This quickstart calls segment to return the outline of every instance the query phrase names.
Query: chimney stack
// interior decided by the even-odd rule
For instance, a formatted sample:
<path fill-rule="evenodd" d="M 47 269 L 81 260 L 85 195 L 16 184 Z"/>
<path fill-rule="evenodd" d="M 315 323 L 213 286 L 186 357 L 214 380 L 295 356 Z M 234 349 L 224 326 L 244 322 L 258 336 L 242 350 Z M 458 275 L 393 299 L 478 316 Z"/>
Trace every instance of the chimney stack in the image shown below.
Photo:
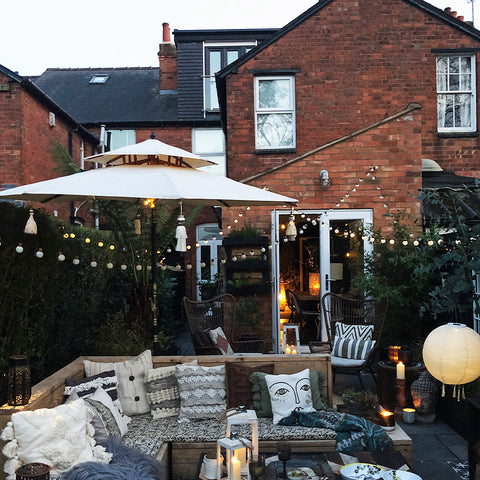
<path fill-rule="evenodd" d="M 170 28 L 168 23 L 163 23 L 162 26 L 163 30 L 162 35 L 162 43 L 160 43 L 158 55 L 159 61 L 159 84 L 160 90 L 177 90 L 177 53 L 175 44 L 171 41 Z"/>

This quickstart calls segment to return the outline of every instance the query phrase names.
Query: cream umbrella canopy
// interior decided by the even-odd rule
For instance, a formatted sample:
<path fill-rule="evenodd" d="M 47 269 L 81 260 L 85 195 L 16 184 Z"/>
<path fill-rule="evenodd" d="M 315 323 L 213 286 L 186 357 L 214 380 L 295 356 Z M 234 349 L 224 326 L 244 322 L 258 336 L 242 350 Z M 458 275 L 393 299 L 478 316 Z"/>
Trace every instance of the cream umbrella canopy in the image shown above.
<path fill-rule="evenodd" d="M 261 205 L 266 206 L 285 205 L 292 206 L 298 203 L 295 199 L 244 184 L 225 177 L 194 169 L 214 163 L 186 151 L 176 148 L 154 139 L 146 141 L 90 157 L 84 160 L 116 166 L 98 168 L 53 179 L 17 187 L 0 192 L 0 200 L 5 199 L 45 202 L 56 200 L 72 200 L 99 199 L 125 201 L 137 203 L 149 199 L 151 206 L 162 205 L 223 206 L 227 207 Z M 157 291 L 156 224 L 155 208 L 151 208 L 151 271 L 153 332 L 154 352 L 158 349 L 157 328 Z"/>

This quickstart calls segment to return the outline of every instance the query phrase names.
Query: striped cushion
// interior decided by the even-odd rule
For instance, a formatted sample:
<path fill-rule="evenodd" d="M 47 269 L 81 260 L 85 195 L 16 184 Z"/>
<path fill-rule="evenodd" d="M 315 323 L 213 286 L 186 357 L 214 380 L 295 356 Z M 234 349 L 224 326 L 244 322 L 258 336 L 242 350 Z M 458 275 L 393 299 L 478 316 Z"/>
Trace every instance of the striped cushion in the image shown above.
<path fill-rule="evenodd" d="M 176 371 L 180 394 L 181 402 L 179 420 L 183 421 L 213 418 L 217 418 L 226 410 L 226 398 L 225 365 L 210 367 L 198 366 L 176 365 Z"/>
<path fill-rule="evenodd" d="M 372 325 L 350 325 L 339 322 L 335 323 L 335 336 L 340 337 L 354 339 L 359 339 L 368 340 L 372 339 L 374 326 Z"/>
<path fill-rule="evenodd" d="M 344 358 L 353 359 L 364 360 L 375 345 L 376 342 L 373 340 L 358 340 L 349 338 L 339 337 L 336 336 L 332 353 L 332 356 L 340 357 Z"/>

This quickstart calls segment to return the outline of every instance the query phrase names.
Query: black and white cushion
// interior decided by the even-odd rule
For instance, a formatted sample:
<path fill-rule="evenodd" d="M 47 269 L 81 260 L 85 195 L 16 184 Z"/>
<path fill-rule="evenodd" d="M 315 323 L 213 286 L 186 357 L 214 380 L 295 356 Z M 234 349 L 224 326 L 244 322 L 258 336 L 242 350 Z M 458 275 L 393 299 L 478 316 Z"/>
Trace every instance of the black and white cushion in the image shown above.
<path fill-rule="evenodd" d="M 341 337 L 347 339 L 368 340 L 372 339 L 373 335 L 374 325 L 359 325 L 357 324 L 353 325 L 345 324 L 341 322 L 336 322 L 335 327 L 335 337 Z"/>

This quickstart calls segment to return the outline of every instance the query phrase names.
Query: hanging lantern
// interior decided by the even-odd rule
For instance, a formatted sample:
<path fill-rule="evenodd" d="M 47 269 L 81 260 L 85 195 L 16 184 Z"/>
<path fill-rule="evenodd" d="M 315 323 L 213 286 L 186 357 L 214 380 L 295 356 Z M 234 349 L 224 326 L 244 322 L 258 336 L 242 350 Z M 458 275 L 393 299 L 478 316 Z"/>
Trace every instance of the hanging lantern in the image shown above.
<path fill-rule="evenodd" d="M 289 241 L 295 241 L 297 234 L 297 230 L 295 224 L 295 217 L 292 213 L 289 217 L 289 222 L 286 229 L 286 236 L 288 240 Z"/>
<path fill-rule="evenodd" d="M 134 222 L 135 234 L 137 235 L 141 235 L 141 218 L 140 213 L 137 213 Z"/>
<path fill-rule="evenodd" d="M 13 356 L 9 358 L 9 366 L 7 374 L 7 400 L 9 405 L 14 406 L 26 405 L 30 399 L 31 393 L 31 389 L 30 368 L 27 357 L 23 355 L 19 355 L 17 356 Z"/>
<path fill-rule="evenodd" d="M 32 208 L 29 213 L 29 217 L 27 221 L 24 229 L 24 233 L 29 234 L 37 234 L 37 225 L 34 219 L 34 211 Z"/>
<path fill-rule="evenodd" d="M 459 400 L 464 397 L 463 385 L 477 379 L 480 375 L 480 335 L 466 325 L 458 323 L 448 323 L 433 330 L 426 338 L 423 348 L 423 357 L 426 368 L 432 376 L 443 383 L 442 396 L 445 395 L 444 384 L 454 385 L 453 395 Z"/>
<path fill-rule="evenodd" d="M 187 234 L 186 229 L 184 224 L 185 222 L 185 217 L 181 213 L 178 218 L 178 225 L 176 229 L 175 239 L 176 238 L 177 239 L 177 243 L 175 249 L 180 252 L 184 252 L 187 250 L 186 245 Z"/>

